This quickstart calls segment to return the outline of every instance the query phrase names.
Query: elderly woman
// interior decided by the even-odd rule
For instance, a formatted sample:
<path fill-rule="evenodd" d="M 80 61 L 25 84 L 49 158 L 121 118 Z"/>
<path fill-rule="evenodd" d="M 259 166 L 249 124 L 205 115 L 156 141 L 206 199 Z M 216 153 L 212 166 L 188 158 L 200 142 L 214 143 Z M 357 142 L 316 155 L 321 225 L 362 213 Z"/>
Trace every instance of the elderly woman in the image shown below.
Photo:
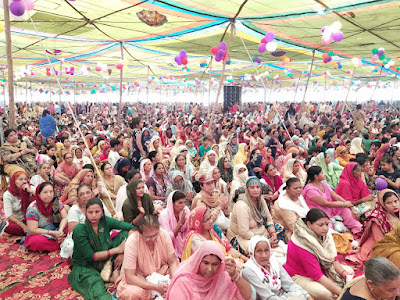
<path fill-rule="evenodd" d="M 321 167 L 326 177 L 325 181 L 330 187 L 334 189 L 338 185 L 340 176 L 344 168 L 344 167 L 341 166 L 333 162 L 331 162 L 331 158 L 329 154 L 327 152 L 323 153 L 322 152 L 317 155 L 315 162 L 317 166 Z"/>
<path fill-rule="evenodd" d="M 36 149 L 32 146 L 25 142 L 21 142 L 18 137 L 17 131 L 14 129 L 7 129 L 4 134 L 6 141 L 0 149 L 0 155 L 4 165 L 4 171 L 10 178 L 16 171 L 23 171 L 31 176 L 35 174 L 37 170 L 38 165 L 36 159 Z"/>
<path fill-rule="evenodd" d="M 172 184 L 168 186 L 166 192 L 165 197 L 167 197 L 174 191 L 180 191 L 186 194 L 187 202 L 187 204 L 190 208 L 193 199 L 196 194 L 192 184 L 189 180 L 185 179 L 181 172 L 177 170 L 170 172 L 170 176 L 171 180 L 170 183 Z"/>
<path fill-rule="evenodd" d="M 307 177 L 307 173 L 305 172 L 297 159 L 293 158 L 292 158 L 288 160 L 284 169 L 284 173 L 282 175 L 282 179 L 284 183 L 290 178 L 298 178 L 301 182 L 304 186 L 305 185 Z"/>
<path fill-rule="evenodd" d="M 65 239 L 64 230 L 67 224 L 67 213 L 62 204 L 55 196 L 54 188 L 51 183 L 46 182 L 39 185 L 36 190 L 36 200 L 31 203 L 27 209 L 26 216 L 28 231 L 24 241 L 24 246 L 28 248 L 32 251 L 54 251 L 60 249 L 60 243 Z"/>
<path fill-rule="evenodd" d="M 199 181 L 200 176 L 208 173 L 210 168 L 214 166 L 217 166 L 218 160 L 218 158 L 216 154 L 213 150 L 211 150 L 206 153 L 205 157 L 200 166 L 200 168 L 198 172 L 195 177 L 197 181 L 198 179 Z"/>
<path fill-rule="evenodd" d="M 355 299 L 359 300 L 374 299 L 378 300 L 389 299 L 397 299 L 400 295 L 399 289 L 400 281 L 400 270 L 390 261 L 383 257 L 373 257 L 364 264 L 364 276 L 361 276 L 355 279 L 345 286 L 338 299 L 339 300 L 351 300 Z"/>
<path fill-rule="evenodd" d="M 395 192 L 389 189 L 386 189 L 379 192 L 377 202 L 375 208 L 368 216 L 363 226 L 361 238 L 359 242 L 361 249 L 357 256 L 362 261 L 366 261 L 370 255 L 373 245 L 384 237 L 384 235 L 393 230 L 400 221 L 399 209 L 400 209 L 398 196 Z"/>
<path fill-rule="evenodd" d="M 125 240 L 129 234 L 129 230 L 136 229 L 133 225 L 105 216 L 101 199 L 93 198 L 86 205 L 86 209 L 85 213 L 86 217 L 85 223 L 76 225 L 73 235 L 74 245 L 74 249 L 72 257 L 71 270 L 67 280 L 73 289 L 83 295 L 84 299 L 112 299 L 105 286 L 103 281 L 109 281 L 111 274 L 113 263 L 115 269 L 119 269 L 122 263 L 125 246 Z M 122 230 L 112 239 L 110 237 L 110 231 L 114 229 Z"/>
<path fill-rule="evenodd" d="M 135 225 L 146 215 L 151 215 L 158 212 L 155 211 L 152 199 L 149 194 L 144 192 L 144 188 L 145 184 L 140 179 L 134 179 L 130 181 L 127 187 L 127 195 L 128 197 L 125 201 L 122 207 L 123 216 L 125 222 Z"/>
<path fill-rule="evenodd" d="M 297 178 L 289 178 L 287 182 L 283 192 L 275 202 L 273 211 L 272 216 L 275 223 L 278 223 L 283 225 L 285 229 L 286 236 L 290 239 L 293 232 L 294 225 L 296 221 L 299 217 L 304 218 L 309 210 L 305 200 L 302 195 L 303 187 L 299 179 Z"/>
<path fill-rule="evenodd" d="M 160 214 L 159 218 L 159 222 L 162 228 L 167 231 L 170 236 L 174 246 L 177 257 L 181 258 L 184 245 L 184 240 L 186 235 L 189 230 L 188 225 L 188 221 L 190 212 L 186 205 L 186 196 L 183 192 L 179 191 L 174 191 L 168 196 L 167 203 L 167 207 Z"/>
<path fill-rule="evenodd" d="M 153 167 L 152 162 L 148 158 L 144 159 L 140 162 L 140 166 L 139 170 L 141 175 L 141 180 L 142 178 L 143 182 L 147 182 L 149 180 L 153 173 Z"/>
<path fill-rule="evenodd" d="M 28 228 L 26 224 L 26 211 L 30 203 L 31 197 L 35 192 L 29 185 L 28 180 L 29 178 L 27 173 L 23 171 L 18 171 L 13 174 L 10 180 L 7 191 L 3 194 L 4 212 L 5 216 L 9 224 L 5 231 L 10 234 L 15 235 L 24 236 L 27 232 Z"/>
<path fill-rule="evenodd" d="M 247 262 L 247 257 L 243 255 L 232 247 L 229 242 L 223 234 L 221 234 L 221 238 L 213 229 L 213 223 L 211 219 L 211 212 L 208 208 L 204 207 L 197 207 L 190 213 L 189 222 L 189 231 L 186 237 L 183 250 L 182 257 L 182 261 L 183 261 L 190 257 L 199 247 L 202 243 L 208 240 L 214 241 L 220 244 L 225 256 L 229 255 L 236 259 L 240 259 Z"/>
<path fill-rule="evenodd" d="M 352 155 L 350 155 L 346 147 L 344 146 L 339 146 L 336 150 L 337 158 L 339 162 L 339 164 L 343 167 L 344 167 L 349 163 L 351 158 L 356 158 Z"/>
<path fill-rule="evenodd" d="M 242 274 L 243 278 L 247 280 L 256 290 L 257 295 L 256 300 L 266 300 L 293 299 L 311 300 L 313 299 L 305 290 L 295 283 L 293 281 L 286 271 L 271 252 L 271 247 L 268 239 L 262 236 L 255 235 L 250 239 L 249 248 L 250 259 L 244 264 Z"/>
<path fill-rule="evenodd" d="M 337 216 L 341 216 L 344 225 L 355 234 L 361 230 L 361 224 L 356 218 L 358 214 L 354 207 L 354 203 L 345 199 L 330 188 L 324 181 L 326 177 L 321 168 L 317 166 L 313 166 L 308 169 L 307 174 L 308 174 L 307 183 L 304 189 L 303 195 L 309 208 L 318 208 L 322 210 L 331 218 Z"/>
<path fill-rule="evenodd" d="M 156 217 L 151 215 L 147 215 L 138 222 L 138 231 L 130 235 L 126 242 L 123 264 L 121 275 L 117 281 L 117 298 L 123 300 L 153 299 L 150 291 L 157 291 L 160 295 L 164 295 L 167 291 L 168 287 L 166 284 L 162 283 L 155 284 L 146 280 L 146 278 L 154 273 L 162 275 L 167 275 L 174 276 L 177 266 L 177 261 L 173 245 L 167 232 L 160 227 Z"/>
<path fill-rule="evenodd" d="M 277 233 L 275 229 L 274 223 L 266 201 L 261 195 L 261 181 L 256 177 L 250 177 L 246 183 L 246 187 L 245 194 L 241 194 L 234 206 L 232 212 L 230 226 L 227 232 L 227 237 L 231 244 L 242 253 L 247 253 L 249 242 L 252 236 L 255 235 L 265 236 L 270 239 L 271 245 L 273 249 L 272 251 L 284 262 L 285 252 L 285 248 L 281 241 L 278 243 Z"/>
<path fill-rule="evenodd" d="M 181 299 L 188 299 L 195 300 L 208 299 L 247 300 L 254 299 L 252 288 L 250 284 L 240 276 L 236 269 L 236 265 L 233 259 L 225 257 L 219 244 L 213 241 L 205 241 L 193 255 L 179 266 L 174 276 L 168 289 L 166 300 Z"/>
<path fill-rule="evenodd" d="M 38 174 L 32 176 L 32 178 L 30 180 L 30 184 L 32 184 L 34 190 L 40 184 L 47 181 L 53 183 L 54 176 L 54 172 L 52 172 L 52 166 L 48 163 L 40 163 L 38 169 Z"/>
<path fill-rule="evenodd" d="M 299 218 L 295 224 L 293 234 L 288 245 L 287 261 L 285 265 L 285 269 L 295 282 L 308 292 L 313 299 L 326 300 L 335 299 L 341 292 L 343 286 L 347 275 L 353 275 L 354 271 L 350 267 L 341 265 L 337 259 L 337 254 L 335 244 L 332 236 L 329 232 L 329 226 L 330 220 L 325 212 L 316 208 L 314 208 L 309 211 L 304 219 Z"/>

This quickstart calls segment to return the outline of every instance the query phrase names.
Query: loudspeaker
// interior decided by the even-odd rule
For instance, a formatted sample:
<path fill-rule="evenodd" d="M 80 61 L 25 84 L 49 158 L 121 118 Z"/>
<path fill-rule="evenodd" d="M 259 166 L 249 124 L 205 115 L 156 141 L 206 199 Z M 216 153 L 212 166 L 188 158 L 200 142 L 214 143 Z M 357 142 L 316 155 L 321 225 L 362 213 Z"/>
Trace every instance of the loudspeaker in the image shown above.
<path fill-rule="evenodd" d="M 225 112 L 229 111 L 229 108 L 235 104 L 239 105 L 240 107 L 241 97 L 242 87 L 240 86 L 224 86 L 224 100 L 223 111 Z"/>

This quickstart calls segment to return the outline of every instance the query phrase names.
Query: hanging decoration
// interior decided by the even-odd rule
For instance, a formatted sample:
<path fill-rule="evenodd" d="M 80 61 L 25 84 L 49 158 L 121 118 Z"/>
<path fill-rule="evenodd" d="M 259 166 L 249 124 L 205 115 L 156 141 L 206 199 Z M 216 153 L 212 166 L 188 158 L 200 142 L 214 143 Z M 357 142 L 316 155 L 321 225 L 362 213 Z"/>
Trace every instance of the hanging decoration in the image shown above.
<path fill-rule="evenodd" d="M 182 64 L 186 66 L 188 62 L 187 55 L 186 51 L 185 50 L 181 50 L 179 54 L 175 57 L 175 61 L 177 64 L 178 65 L 182 65 Z"/>
<path fill-rule="evenodd" d="M 344 36 L 343 32 L 340 31 L 342 26 L 341 22 L 337 21 L 332 24 L 328 26 L 324 26 L 321 30 L 322 38 L 321 43 L 325 46 L 327 46 L 333 42 L 339 42 L 343 40 Z"/>
<path fill-rule="evenodd" d="M 9 3 L 9 8 L 12 18 L 16 21 L 20 21 L 24 20 L 25 11 L 32 11 L 34 8 L 34 1 L 32 0 L 13 0 L 13 1 Z"/>
<path fill-rule="evenodd" d="M 227 45 L 226 44 L 226 43 L 222 41 L 217 48 L 216 46 L 215 46 L 211 48 L 211 53 L 215 55 L 215 60 L 218 62 L 222 61 L 221 60 L 227 64 L 230 65 L 230 59 L 229 54 L 226 50 Z"/>
<path fill-rule="evenodd" d="M 208 65 L 206 59 L 201 59 L 200 62 L 200 67 L 207 67 Z"/>
<path fill-rule="evenodd" d="M 263 53 L 266 51 L 270 52 L 274 52 L 277 48 L 277 44 L 278 43 L 274 42 L 275 34 L 272 32 L 267 32 L 265 36 L 261 40 L 261 42 L 258 47 L 258 51 L 261 53 Z"/>
<path fill-rule="evenodd" d="M 262 61 L 261 60 L 258 56 L 254 56 L 253 61 L 254 63 L 261 64 Z"/>
<path fill-rule="evenodd" d="M 280 57 L 281 62 L 282 60 L 282 65 L 284 65 L 291 62 L 292 60 L 292 59 L 284 55 Z"/>

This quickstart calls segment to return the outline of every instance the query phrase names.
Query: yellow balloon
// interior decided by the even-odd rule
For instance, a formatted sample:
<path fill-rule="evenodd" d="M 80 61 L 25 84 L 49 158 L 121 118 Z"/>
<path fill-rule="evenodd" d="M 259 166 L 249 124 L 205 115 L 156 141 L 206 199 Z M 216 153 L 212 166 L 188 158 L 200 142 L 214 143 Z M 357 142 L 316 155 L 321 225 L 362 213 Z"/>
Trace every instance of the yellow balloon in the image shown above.
<path fill-rule="evenodd" d="M 128 60 L 123 60 L 123 65 L 126 66 L 130 63 L 129 62 Z"/>
<path fill-rule="evenodd" d="M 123 68 L 124 73 L 125 72 L 129 70 L 129 67 L 125 65 Z"/>
<path fill-rule="evenodd" d="M 4 31 L 4 25 L 2 24 L 0 24 L 0 33 Z"/>

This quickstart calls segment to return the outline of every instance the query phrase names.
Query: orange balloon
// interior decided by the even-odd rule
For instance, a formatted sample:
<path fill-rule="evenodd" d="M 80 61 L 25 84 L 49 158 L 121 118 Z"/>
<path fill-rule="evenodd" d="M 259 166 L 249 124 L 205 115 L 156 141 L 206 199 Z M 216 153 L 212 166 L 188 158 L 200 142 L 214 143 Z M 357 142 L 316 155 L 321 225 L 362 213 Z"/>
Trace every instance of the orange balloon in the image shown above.
<path fill-rule="evenodd" d="M 280 57 L 281 61 L 284 61 L 286 59 L 286 55 L 285 57 L 284 55 Z"/>
<path fill-rule="evenodd" d="M 328 53 L 323 53 L 322 56 L 322 58 L 326 58 L 328 55 Z"/>

